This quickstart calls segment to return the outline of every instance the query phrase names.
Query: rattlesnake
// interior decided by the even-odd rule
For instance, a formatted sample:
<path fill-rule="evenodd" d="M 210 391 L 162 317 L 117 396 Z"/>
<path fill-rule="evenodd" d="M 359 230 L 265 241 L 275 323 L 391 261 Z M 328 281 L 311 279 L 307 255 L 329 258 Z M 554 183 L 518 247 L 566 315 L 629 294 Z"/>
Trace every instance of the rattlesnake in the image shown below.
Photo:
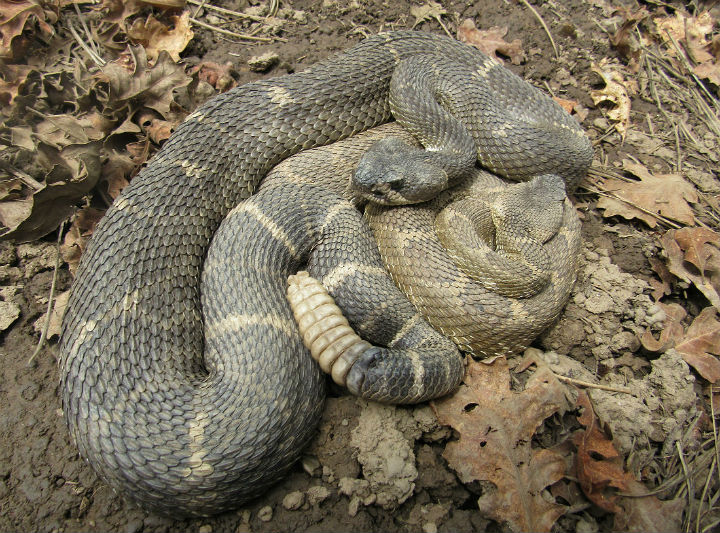
<path fill-rule="evenodd" d="M 65 316 L 60 348 L 63 410 L 72 436 L 82 454 L 111 486 L 149 507 L 175 515 L 205 515 L 236 507 L 282 476 L 311 435 L 322 407 L 323 380 L 303 349 L 283 293 L 285 269 L 302 266 L 310 249 L 308 222 L 321 227 L 329 213 L 315 206 L 327 193 L 294 189 L 282 180 L 268 187 L 286 204 L 244 202 L 237 213 L 266 233 L 235 240 L 238 250 L 208 256 L 203 275 L 209 286 L 217 273 L 217 298 L 200 294 L 201 271 L 212 236 L 230 210 L 255 192 L 260 181 L 274 165 L 296 152 L 342 139 L 389 120 L 393 103 L 388 94 L 395 66 L 427 56 L 455 66 L 441 72 L 441 78 L 454 79 L 451 72 L 466 72 L 456 79 L 481 86 L 467 96 L 438 97 L 464 123 L 480 123 L 469 130 L 480 147 L 477 158 L 488 168 L 523 179 L 550 171 L 561 173 L 571 189 L 581 177 L 592 153 L 578 126 L 545 96 L 476 50 L 446 38 L 415 32 L 393 32 L 374 36 L 334 58 L 318 63 L 304 72 L 249 84 L 214 98 L 190 115 L 121 195 L 98 226 L 80 265 Z M 402 313 L 416 313 L 409 303 L 372 304 L 373 321 L 386 326 L 375 341 L 406 343 L 412 365 L 403 357 L 385 358 L 374 348 L 347 374 L 360 393 L 389 400 L 419 401 L 450 391 L 459 381 L 463 363 L 453 344 L 417 319 L 403 332 Z M 379 185 L 367 179 L 377 170 L 370 164 L 368 173 L 358 172 L 359 187 L 380 198 L 408 187 L 407 176 Z M 506 142 L 515 133 L 506 118 L 512 113 L 558 126 L 550 132 L 522 126 L 521 141 Z M 425 137 L 416 129 L 414 115 L 399 106 L 407 127 L 443 159 L 442 130 L 433 130 L 440 138 Z M 244 265 L 242 283 L 228 282 L 217 266 L 232 257 L 252 257 Z M 460 180 L 464 171 L 443 164 L 444 187 Z M 426 363 L 426 378 L 420 381 L 412 374 L 419 356 Z M 330 256 L 319 242 L 313 247 L 321 253 L 310 262 L 323 265 Z M 427 157 L 419 153 L 409 159 L 424 173 Z M 423 349 L 437 349 L 445 356 L 425 359 Z M 274 253 L 282 247 L 290 252 L 285 265 Z M 340 251 L 362 252 L 362 246 L 347 244 Z M 344 208 L 338 215 L 341 222 L 352 211 Z M 273 286 L 272 290 L 261 290 L 262 279 Z"/>

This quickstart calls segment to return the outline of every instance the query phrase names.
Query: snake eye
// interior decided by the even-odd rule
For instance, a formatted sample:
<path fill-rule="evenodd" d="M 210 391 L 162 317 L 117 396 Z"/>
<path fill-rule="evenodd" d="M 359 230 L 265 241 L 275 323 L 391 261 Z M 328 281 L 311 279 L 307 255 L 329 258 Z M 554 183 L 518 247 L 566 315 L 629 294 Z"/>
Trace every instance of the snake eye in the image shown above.
<path fill-rule="evenodd" d="M 396 178 L 388 180 L 387 184 L 391 188 L 389 189 L 396 192 L 400 192 L 404 187 L 404 183 L 405 185 L 404 179 L 400 177 L 396 177 Z"/>

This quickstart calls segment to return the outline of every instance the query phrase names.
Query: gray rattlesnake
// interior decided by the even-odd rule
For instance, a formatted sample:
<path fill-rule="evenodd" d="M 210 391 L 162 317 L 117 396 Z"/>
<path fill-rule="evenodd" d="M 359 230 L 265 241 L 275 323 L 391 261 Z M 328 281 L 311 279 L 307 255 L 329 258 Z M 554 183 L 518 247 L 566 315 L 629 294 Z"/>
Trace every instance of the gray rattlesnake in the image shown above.
<path fill-rule="evenodd" d="M 60 348 L 61 387 L 64 415 L 79 452 L 111 486 L 148 507 L 176 515 L 205 515 L 235 508 L 281 477 L 310 437 L 322 407 L 323 387 L 320 372 L 306 355 L 296 330 L 289 330 L 290 310 L 283 296 L 285 282 L 270 256 L 278 247 L 266 247 L 267 241 L 246 239 L 243 252 L 256 258 L 243 285 L 234 287 L 249 310 L 239 329 L 231 321 L 202 330 L 208 315 L 224 316 L 222 299 L 200 299 L 201 271 L 212 236 L 229 211 L 253 193 L 270 168 L 298 151 L 342 139 L 390 120 L 391 104 L 388 93 L 394 68 L 406 59 L 431 54 L 462 66 L 488 86 L 473 97 L 490 101 L 489 111 L 473 100 L 459 110 L 487 120 L 472 135 L 488 140 L 477 156 L 486 167 L 521 178 L 553 170 L 546 136 L 570 137 L 575 147 L 559 149 L 573 163 L 558 170 L 573 188 L 591 157 L 577 126 L 565 120 L 553 135 L 530 127 L 524 134 L 533 140 L 542 135 L 539 148 L 528 141 L 507 144 L 484 131 L 492 125 L 506 137 L 509 131 L 496 109 L 513 109 L 534 119 L 546 109 L 557 110 L 549 99 L 475 50 L 449 39 L 416 32 L 394 32 L 371 37 L 343 54 L 317 64 L 303 72 L 246 85 L 212 99 L 187 118 L 150 163 L 123 192 L 101 222 L 79 268 L 65 316 Z M 400 368 L 398 389 L 387 395 L 375 352 L 358 361 L 355 382 L 373 394 L 375 379 L 386 398 L 402 400 L 415 385 L 402 358 L 387 360 L 388 371 Z M 447 392 L 459 380 L 459 356 L 439 335 L 435 344 L 446 356 L 411 402 Z M 303 224 L 309 217 L 322 226 L 323 213 L 305 207 L 318 199 L 314 192 L 309 201 L 280 185 L 281 197 L 295 200 L 275 213 L 279 220 Z M 300 243 L 286 269 L 306 262 L 306 231 L 293 226 Z M 269 279 L 275 292 L 261 292 L 259 279 Z M 421 344 L 433 333 L 425 332 L 416 339 Z M 211 328 L 221 332 L 218 338 L 207 337 Z M 525 158 L 527 154 L 537 154 L 537 162 Z M 221 283 L 220 292 L 231 287 Z"/>

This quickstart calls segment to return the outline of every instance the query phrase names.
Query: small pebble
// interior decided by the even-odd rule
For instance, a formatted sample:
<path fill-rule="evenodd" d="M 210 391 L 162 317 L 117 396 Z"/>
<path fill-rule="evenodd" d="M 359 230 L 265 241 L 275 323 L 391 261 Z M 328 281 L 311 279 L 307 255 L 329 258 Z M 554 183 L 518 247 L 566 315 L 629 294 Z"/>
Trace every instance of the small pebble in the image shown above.
<path fill-rule="evenodd" d="M 268 72 L 273 66 L 279 62 L 279 55 L 272 50 L 261 55 L 251 57 L 248 61 L 248 65 L 251 71 L 258 72 Z"/>
<path fill-rule="evenodd" d="M 201 526 L 200 526 L 198 530 L 198 533 L 212 533 L 212 526 L 208 524 L 206 524 Z"/>
<path fill-rule="evenodd" d="M 270 521 L 272 519 L 273 511 L 272 507 L 268 506 L 263 506 L 258 512 L 258 517 L 261 521 L 266 522 Z"/>
<path fill-rule="evenodd" d="M 299 491 L 295 491 L 287 494 L 283 499 L 282 505 L 285 509 L 290 510 L 296 510 L 300 508 L 303 504 L 305 499 L 305 495 Z"/>
<path fill-rule="evenodd" d="M 315 486 L 307 489 L 307 500 L 311 505 L 315 505 L 320 503 L 329 497 L 330 491 L 326 487 L 322 486 Z"/>
<path fill-rule="evenodd" d="M 321 474 L 321 465 L 318 459 L 314 456 L 307 455 L 302 457 L 301 461 L 303 468 L 310 476 L 317 477 Z"/>
<path fill-rule="evenodd" d="M 437 533 L 437 525 L 431 522 L 427 522 L 423 524 L 422 529 L 424 533 Z"/>

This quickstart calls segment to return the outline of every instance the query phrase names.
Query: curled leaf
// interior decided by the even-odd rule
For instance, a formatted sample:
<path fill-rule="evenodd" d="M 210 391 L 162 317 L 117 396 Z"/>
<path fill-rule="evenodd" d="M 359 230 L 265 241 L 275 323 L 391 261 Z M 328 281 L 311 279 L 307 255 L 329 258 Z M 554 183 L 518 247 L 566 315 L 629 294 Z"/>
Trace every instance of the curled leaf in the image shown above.
<path fill-rule="evenodd" d="M 641 337 L 641 343 L 648 350 L 654 352 L 664 352 L 673 347 L 677 350 L 685 361 L 694 368 L 700 375 L 711 383 L 716 383 L 720 378 L 720 324 L 717 318 L 717 311 L 712 307 L 707 307 L 696 317 L 685 332 L 681 322 L 686 316 L 685 310 L 677 304 L 659 304 L 666 314 L 664 326 L 659 339 L 655 339 L 650 330 L 646 330 Z"/>
<path fill-rule="evenodd" d="M 703 227 L 668 230 L 660 239 L 668 259 L 668 268 L 670 272 L 679 278 L 695 285 L 705 296 L 716 309 L 720 309 L 720 234 Z"/>
<path fill-rule="evenodd" d="M 174 26 L 170 28 L 150 14 L 146 20 L 136 19 L 128 31 L 128 35 L 133 42 L 144 45 L 149 61 L 155 60 L 159 55 L 160 51 L 166 51 L 175 62 L 179 61 L 179 55 L 195 35 L 190 27 L 190 12 L 186 11 L 180 16 L 171 17 Z"/>
<path fill-rule="evenodd" d="M 621 73 L 617 70 L 611 68 L 601 62 L 601 65 L 592 65 L 592 71 L 597 73 L 602 79 L 605 84 L 604 88 L 591 91 L 591 97 L 596 105 L 602 102 L 610 102 L 614 107 L 606 112 L 607 116 L 615 123 L 615 129 L 624 140 L 630 120 L 630 111 L 631 107 L 630 92 L 635 92 L 634 89 L 629 90 L 630 84 L 625 81 Z"/>

